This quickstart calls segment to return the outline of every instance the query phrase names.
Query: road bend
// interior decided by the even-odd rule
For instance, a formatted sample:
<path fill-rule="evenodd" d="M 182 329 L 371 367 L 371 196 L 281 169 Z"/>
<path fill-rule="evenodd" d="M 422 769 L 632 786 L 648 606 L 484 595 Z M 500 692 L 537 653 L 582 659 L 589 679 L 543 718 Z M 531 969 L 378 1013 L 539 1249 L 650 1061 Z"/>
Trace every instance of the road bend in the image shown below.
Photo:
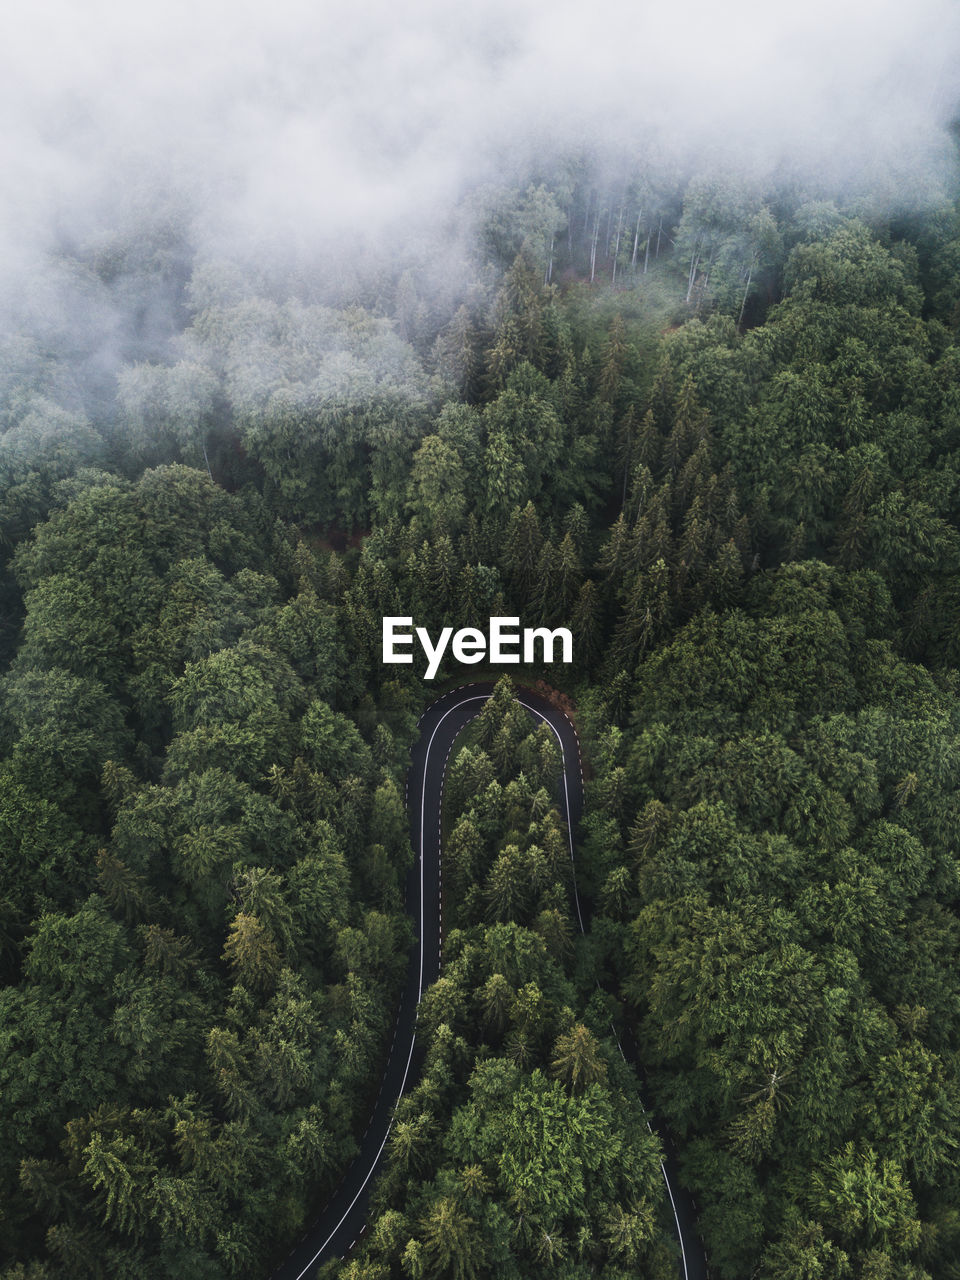
<path fill-rule="evenodd" d="M 416 927 L 391 1046 L 374 1107 L 357 1154 L 321 1215 L 275 1271 L 271 1280 L 312 1280 L 317 1267 L 332 1258 L 346 1256 L 366 1229 L 370 1192 L 385 1153 L 397 1102 L 419 1077 L 425 1047 L 416 1034 L 417 1010 L 424 990 L 439 977 L 442 945 L 442 792 L 447 766 L 456 739 L 494 692 L 493 682 L 477 682 L 447 692 L 427 709 L 419 721 L 420 736 L 411 753 L 406 800 L 415 857 L 405 887 L 405 907 Z M 546 722 L 559 742 L 562 758 L 562 797 L 572 864 L 574 860 L 573 835 L 583 807 L 583 777 L 579 743 L 573 724 L 562 710 L 531 689 L 517 688 L 517 700 L 538 719 Z M 707 1269 L 693 1199 L 677 1183 L 675 1156 L 669 1134 L 648 1110 L 646 1123 L 659 1135 L 665 1156 L 660 1165 L 679 1243 L 681 1280 L 707 1280 Z M 622 1055 L 633 1058 L 632 1045 L 610 1025 Z M 586 921 L 573 874 L 574 896 L 580 930 L 585 931 Z"/>

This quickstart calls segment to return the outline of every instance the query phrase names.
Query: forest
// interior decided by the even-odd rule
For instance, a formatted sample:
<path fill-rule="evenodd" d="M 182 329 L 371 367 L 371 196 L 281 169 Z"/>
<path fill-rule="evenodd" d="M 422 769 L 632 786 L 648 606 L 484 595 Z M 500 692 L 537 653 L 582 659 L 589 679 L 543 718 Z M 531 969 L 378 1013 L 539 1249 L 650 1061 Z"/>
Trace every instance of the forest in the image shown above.
<path fill-rule="evenodd" d="M 173 225 L 63 251 L 60 267 L 92 309 L 120 295 L 173 298 L 168 330 L 130 330 L 107 362 L 93 345 L 22 326 L 2 337 L 0 371 L 0 1280 L 265 1280 L 320 1212 L 358 1148 L 387 1053 L 413 935 L 402 892 L 412 860 L 404 781 L 420 714 L 446 688 L 504 673 L 442 657 L 436 677 L 380 661 L 383 618 L 411 617 L 433 634 L 506 616 L 573 633 L 573 662 L 513 667 L 452 753 L 442 809 L 445 900 L 442 972 L 421 1003 L 424 1067 L 399 1102 L 362 1242 L 314 1273 L 326 1280 L 675 1280 L 679 1259 L 647 1106 L 670 1130 L 714 1280 L 960 1280 L 960 188 L 905 210 L 868 193 L 650 164 L 634 156 L 614 173 L 574 154 L 523 182 L 476 187 L 459 207 L 472 249 L 461 277 L 439 292 L 416 254 L 331 281 L 278 279 L 194 252 Z M 513 698 L 514 684 L 539 682 L 568 707 L 582 746 L 587 798 L 576 836 L 576 885 L 589 914 L 580 933 L 558 788 L 557 743 Z"/>

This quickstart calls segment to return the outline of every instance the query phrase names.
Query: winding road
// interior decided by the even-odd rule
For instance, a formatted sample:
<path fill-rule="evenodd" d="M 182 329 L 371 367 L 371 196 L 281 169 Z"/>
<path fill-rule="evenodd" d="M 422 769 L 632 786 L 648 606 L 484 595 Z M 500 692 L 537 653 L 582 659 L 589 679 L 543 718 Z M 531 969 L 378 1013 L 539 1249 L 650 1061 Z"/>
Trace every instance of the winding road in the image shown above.
<path fill-rule="evenodd" d="M 418 1078 L 424 1047 L 416 1035 L 417 1008 L 424 990 L 439 977 L 442 946 L 441 800 L 447 764 L 456 739 L 467 724 L 477 716 L 495 688 L 491 682 L 477 682 L 447 692 L 427 709 L 419 722 L 420 736 L 412 751 L 407 780 L 407 805 L 415 859 L 406 883 L 406 909 L 418 926 L 388 1059 L 373 1112 L 356 1156 L 321 1216 L 273 1274 L 273 1280 L 311 1280 L 317 1267 L 327 1260 L 347 1254 L 365 1229 L 373 1179 L 384 1155 L 397 1101 Z M 574 858 L 573 834 L 583 807 L 583 780 L 579 744 L 573 725 L 562 711 L 534 691 L 519 687 L 516 698 L 532 714 L 549 725 L 560 745 L 563 764 L 563 799 L 572 863 Z M 661 1166 L 680 1246 L 680 1276 L 685 1280 L 707 1280 L 707 1266 L 698 1234 L 693 1200 L 677 1184 L 670 1136 L 648 1116 L 648 1126 L 657 1129 L 666 1154 Z M 574 893 L 580 929 L 584 932 L 584 920 L 574 878 Z"/>

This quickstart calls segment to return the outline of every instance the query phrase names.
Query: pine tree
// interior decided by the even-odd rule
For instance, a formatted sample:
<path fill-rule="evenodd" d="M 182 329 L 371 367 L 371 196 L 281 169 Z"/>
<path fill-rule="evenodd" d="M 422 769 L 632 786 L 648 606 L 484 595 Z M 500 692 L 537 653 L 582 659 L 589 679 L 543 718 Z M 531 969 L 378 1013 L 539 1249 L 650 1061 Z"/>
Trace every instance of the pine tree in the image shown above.
<path fill-rule="evenodd" d="M 526 602 L 533 598 L 538 585 L 538 565 L 543 548 L 544 542 L 536 509 L 530 500 L 522 510 L 517 509 L 512 512 L 504 540 L 503 565 L 505 581 L 512 597 L 518 601 Z"/>
<path fill-rule="evenodd" d="M 612 663 L 629 671 L 633 668 L 641 652 L 651 647 L 664 633 L 670 612 L 669 571 L 661 558 L 646 572 L 634 574 L 627 589 L 624 606 L 615 630 L 610 654 Z"/>
<path fill-rule="evenodd" d="M 130 870 L 122 860 L 112 855 L 106 849 L 100 849 L 97 854 L 98 882 L 105 899 L 115 911 L 122 914 L 128 923 L 144 916 L 155 905 L 152 894 L 144 878 Z"/>
<path fill-rule="evenodd" d="M 571 627 L 574 638 L 574 647 L 578 662 L 582 663 L 586 669 L 591 669 L 600 654 L 602 646 L 601 603 L 598 590 L 592 580 L 587 579 L 581 587 L 575 604 L 571 613 Z"/>
<path fill-rule="evenodd" d="M 659 800 L 651 800 L 638 815 L 629 833 L 628 850 L 636 865 L 640 865 L 653 856 L 660 847 L 665 834 L 669 831 L 673 820 L 670 810 Z"/>
<path fill-rule="evenodd" d="M 494 1033 L 501 1035 L 507 1024 L 509 1013 L 516 995 L 503 975 L 496 973 L 491 975 L 481 990 L 480 996 L 484 1020 Z"/>
<path fill-rule="evenodd" d="M 589 1085 L 604 1079 L 607 1071 L 606 1064 L 600 1056 L 598 1043 L 594 1035 L 581 1023 L 577 1023 L 567 1032 L 558 1037 L 554 1045 L 551 1060 L 551 1071 L 553 1075 L 567 1085 L 574 1094 L 580 1092 Z"/>
<path fill-rule="evenodd" d="M 525 862 L 518 848 L 511 844 L 498 856 L 489 872 L 486 885 L 487 911 L 489 919 L 506 921 L 516 919 L 524 913 L 529 895 Z"/>
<path fill-rule="evenodd" d="M 482 343 L 481 336 L 474 324 L 466 305 L 461 305 L 447 326 L 437 337 L 433 351 L 434 362 L 440 376 L 453 387 L 462 398 L 469 403 L 474 403 L 479 398 L 482 363 L 479 353 Z"/>
<path fill-rule="evenodd" d="M 533 599 L 536 612 L 539 621 L 549 624 L 560 614 L 557 605 L 560 589 L 560 572 L 561 566 L 559 554 L 549 538 L 544 540 L 535 570 L 536 590 Z"/>
<path fill-rule="evenodd" d="M 631 549 L 631 533 L 622 511 L 617 520 L 610 529 L 608 539 L 601 550 L 597 566 L 603 575 L 604 594 L 608 600 L 614 599 L 621 590 L 632 562 Z"/>
<path fill-rule="evenodd" d="M 577 502 L 567 512 L 563 521 L 563 533 L 571 537 L 574 548 L 579 556 L 583 556 L 590 532 L 590 521 L 581 503 Z"/>
<path fill-rule="evenodd" d="M 239 911 L 231 923 L 228 938 L 223 951 L 223 957 L 231 966 L 237 979 L 255 990 L 262 990 L 272 983 L 280 968 L 280 956 L 274 943 L 256 916 Z"/>
<path fill-rule="evenodd" d="M 459 540 L 458 548 L 461 564 L 478 564 L 484 561 L 486 553 L 486 543 L 481 535 L 479 522 L 476 514 L 472 509 L 468 514 L 465 522 L 463 532 Z"/>
<path fill-rule="evenodd" d="M 630 1212 L 618 1204 L 612 1205 L 604 1218 L 602 1234 L 603 1242 L 610 1257 L 631 1266 L 636 1266 L 642 1260 L 647 1244 L 654 1238 L 656 1230 L 656 1216 L 652 1206 L 642 1199 Z"/>
<path fill-rule="evenodd" d="M 433 607 L 433 614 L 439 621 L 452 617 L 455 600 L 455 586 L 458 575 L 458 566 L 450 538 L 445 535 L 436 539 L 429 551 L 429 565 L 427 581 L 429 586 L 429 594 Z"/>
<path fill-rule="evenodd" d="M 84 1160 L 82 1176 L 101 1196 L 103 1223 L 115 1226 L 137 1239 L 145 1229 L 144 1217 L 147 1206 L 146 1187 L 157 1172 L 155 1163 L 144 1153 L 140 1151 L 133 1136 L 116 1133 L 109 1137 L 100 1132 L 94 1131 L 83 1153 Z"/>
<path fill-rule="evenodd" d="M 664 441 L 656 423 L 653 409 L 649 408 L 645 413 L 638 432 L 632 454 L 631 465 L 639 464 L 649 469 L 653 475 L 657 475 L 661 467 Z"/>
<path fill-rule="evenodd" d="M 618 313 L 611 322 L 606 342 L 600 376 L 599 395 L 612 406 L 616 405 L 619 399 L 623 375 L 623 371 L 628 349 L 625 328 L 622 316 Z"/>
<path fill-rule="evenodd" d="M 428 1277 L 448 1277 L 452 1280 L 479 1280 L 486 1266 L 486 1248 L 474 1221 L 453 1196 L 444 1196 L 434 1202 L 422 1222 L 424 1250 L 426 1256 Z"/>
<path fill-rule="evenodd" d="M 711 570 L 711 578 L 710 595 L 717 605 L 724 608 L 732 606 L 740 600 L 742 594 L 744 573 L 741 555 L 732 538 L 720 548 Z"/>
<path fill-rule="evenodd" d="M 558 553 L 555 573 L 556 581 L 551 616 L 565 623 L 570 618 L 579 595 L 583 579 L 583 572 L 580 558 L 571 534 L 567 533 L 563 537 Z"/>

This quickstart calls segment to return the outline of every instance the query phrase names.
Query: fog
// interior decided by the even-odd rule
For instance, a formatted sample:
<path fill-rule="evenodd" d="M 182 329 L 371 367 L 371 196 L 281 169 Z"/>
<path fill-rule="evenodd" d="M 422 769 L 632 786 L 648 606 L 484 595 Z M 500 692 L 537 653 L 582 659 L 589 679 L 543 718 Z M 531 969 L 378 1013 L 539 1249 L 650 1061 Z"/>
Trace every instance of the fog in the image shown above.
<path fill-rule="evenodd" d="M 471 187 L 505 178 L 517 181 L 567 151 L 630 159 L 655 151 L 691 167 L 732 165 L 769 181 L 786 172 L 823 189 L 846 183 L 879 183 L 889 200 L 935 201 L 951 174 L 945 126 L 954 114 L 959 17 L 949 0 L 920 0 L 909 9 L 890 0 L 821 0 L 777 11 L 758 0 L 724 5 L 697 1 L 576 6 L 564 0 L 487 1 L 460 8 L 442 0 L 327 2 L 300 0 L 169 0 L 147 3 L 22 1 L 7 8 L 0 59 L 2 193 L 0 197 L 0 280 L 9 303 L 0 327 L 29 326 L 63 340 L 81 318 L 104 338 L 131 325 L 132 306 L 145 346 L 178 323 L 179 290 L 194 259 L 230 258 L 259 269 L 323 262 L 326 270 L 346 269 L 369 253 L 400 262 L 408 248 L 440 234 L 458 241 L 457 209 Z M 119 255 L 128 277 L 156 276 L 156 254 L 167 254 L 163 288 L 137 300 L 115 287 L 108 302 L 70 260 L 96 263 L 102 280 L 104 256 Z"/>

